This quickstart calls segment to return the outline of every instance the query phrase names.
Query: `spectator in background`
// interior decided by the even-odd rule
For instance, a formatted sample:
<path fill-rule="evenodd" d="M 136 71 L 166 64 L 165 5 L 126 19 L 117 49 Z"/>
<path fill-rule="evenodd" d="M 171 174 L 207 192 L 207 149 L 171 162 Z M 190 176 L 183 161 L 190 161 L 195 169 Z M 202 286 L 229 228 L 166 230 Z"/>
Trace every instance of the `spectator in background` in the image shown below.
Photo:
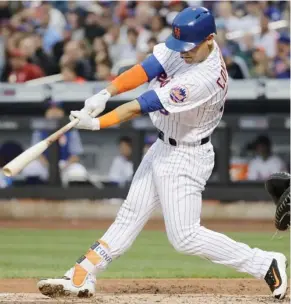
<path fill-rule="evenodd" d="M 115 157 L 112 163 L 112 165 L 109 171 L 108 179 L 112 182 L 122 186 L 128 182 L 130 182 L 132 178 L 133 174 L 133 164 L 131 160 L 132 152 L 132 140 L 130 137 L 124 136 L 119 139 L 119 155 Z"/>
<path fill-rule="evenodd" d="M 228 49 L 224 49 L 222 52 L 223 58 L 225 62 L 228 74 L 232 79 L 243 79 L 244 77 L 241 67 L 235 62 L 234 61 L 232 56 L 229 50 Z"/>
<path fill-rule="evenodd" d="M 192 1 L 187 1 L 173 0 L 168 2 L 168 8 L 170 12 L 179 12 L 186 8 L 190 5 L 193 6 L 191 5 L 201 6 L 202 4 L 198 2 L 202 2 L 200 1 L 195 1 L 195 3 Z M 207 5 L 207 3 L 204 4 Z"/>
<path fill-rule="evenodd" d="M 62 40 L 62 36 L 63 26 L 61 30 L 58 26 L 59 26 L 59 22 L 61 22 L 58 16 L 62 16 L 62 14 L 57 10 L 53 8 L 51 8 L 50 4 L 46 3 L 43 4 L 43 5 L 38 8 L 38 19 L 39 27 L 36 31 L 42 36 L 43 46 L 44 51 L 48 54 L 52 53 L 53 46 L 58 42 Z M 52 20 L 54 13 L 52 12 L 57 12 L 57 16 L 56 20 Z"/>
<path fill-rule="evenodd" d="M 138 33 L 136 29 L 134 28 L 128 28 L 127 33 L 127 43 L 122 47 L 122 51 L 119 55 L 121 60 L 128 60 L 137 61 L 138 50 L 137 49 L 137 43 Z"/>
<path fill-rule="evenodd" d="M 269 23 L 271 20 L 272 13 L 272 9 L 267 9 L 261 15 L 260 22 L 261 28 L 261 32 L 260 34 L 255 41 L 255 45 L 264 49 L 267 56 L 270 59 L 274 58 L 276 54 L 276 45 L 278 33 L 273 30 L 269 30 Z"/>
<path fill-rule="evenodd" d="M 41 38 L 39 35 L 33 34 L 35 35 L 29 34 L 28 34 L 21 39 L 19 43 L 19 48 L 22 53 L 27 57 L 29 63 L 30 63 L 34 64 L 38 66 L 44 71 L 45 75 L 52 75 L 58 73 L 58 67 L 56 63 L 53 59 L 53 57 L 45 53 L 42 48 L 42 43 Z"/>
<path fill-rule="evenodd" d="M 81 16 L 77 14 L 77 11 L 73 10 L 66 12 L 66 15 L 67 23 L 66 27 L 70 28 L 71 32 L 71 39 L 74 40 L 83 40 L 85 37 L 85 31 L 83 27 L 82 28 Z"/>
<path fill-rule="evenodd" d="M 261 48 L 257 48 L 253 51 L 252 56 L 252 67 L 250 71 L 251 76 L 254 78 L 266 77 L 269 73 L 268 61 L 268 57 L 267 57 L 265 52 L 264 49 Z"/>
<path fill-rule="evenodd" d="M 114 25 L 109 28 L 108 32 L 104 35 L 104 39 L 108 46 L 109 54 L 113 65 L 117 63 L 119 60 L 124 59 L 119 55 L 123 53 L 123 48 L 125 45 L 125 43 L 121 43 L 120 38 L 120 28 L 118 25 Z"/>
<path fill-rule="evenodd" d="M 241 30 L 241 23 L 238 17 L 234 16 L 233 11 L 232 5 L 230 1 L 221 1 L 216 4 L 218 17 L 216 21 L 218 24 L 222 22 L 225 24 L 225 28 L 226 32 Z"/>
<path fill-rule="evenodd" d="M 271 74 L 274 78 L 281 79 L 289 79 L 290 77 L 290 40 L 289 36 L 285 35 L 281 35 L 281 36 L 278 40 L 277 49 L 277 53 L 275 57 L 272 65 Z"/>
<path fill-rule="evenodd" d="M 76 63 L 76 68 L 78 76 L 85 78 L 87 80 L 91 80 L 92 78 L 92 69 L 87 54 L 87 50 L 85 42 L 81 41 L 73 41 L 73 40 L 68 42 L 65 46 L 64 53 L 61 59 L 62 64 L 72 63 Z"/>
<path fill-rule="evenodd" d="M 65 46 L 71 39 L 72 34 L 71 27 L 68 25 L 67 24 L 63 31 L 62 36 L 62 40 L 61 40 L 54 45 L 52 51 L 52 55 L 55 61 L 56 62 L 60 62 L 62 55 L 63 57 L 64 51 Z"/>
<path fill-rule="evenodd" d="M 10 72 L 5 54 L 19 48 L 27 55 L 28 62 L 40 66 L 46 76 L 60 72 L 60 61 L 67 63 L 72 61 L 77 62 L 77 72 L 79 76 L 89 80 L 94 80 L 97 72 L 101 79 L 109 77 L 108 68 L 113 67 L 110 73 L 117 75 L 120 69 L 145 59 L 152 51 L 155 38 L 157 43 L 164 41 L 171 31 L 170 25 L 177 12 L 190 5 L 194 7 L 200 4 L 212 9 L 217 18 L 217 40 L 221 48 L 228 48 L 233 57 L 234 61 L 242 67 L 243 73 L 247 78 L 244 66 L 238 57 L 242 57 L 250 69 L 254 71 L 263 66 L 261 63 L 253 67 L 252 55 L 255 47 L 263 47 L 268 58 L 271 72 L 264 68 L 264 72 L 253 73 L 253 77 L 257 75 L 277 77 L 286 77 L 284 72 L 274 72 L 287 64 L 286 56 L 278 55 L 276 49 L 275 32 L 269 30 L 268 23 L 279 19 L 286 19 L 289 27 L 290 21 L 288 11 L 290 7 L 290 3 L 286 1 L 211 1 L 207 2 L 197 1 L 101 1 L 0 1 L 0 75 L 2 80 L 7 79 Z M 109 47 L 109 51 L 95 52 L 94 47 L 94 39 L 104 38 Z M 229 40 L 225 37 L 227 32 L 236 30 L 245 31 L 245 37 L 234 40 Z M 247 34 L 260 26 L 260 20 L 263 28 L 261 35 L 254 36 Z M 96 72 L 98 63 L 101 63 L 100 71 Z M 65 51 L 66 46 L 76 50 Z M 37 48 L 32 42 L 31 35 L 36 42 Z M 93 43 L 93 53 L 90 49 Z M 128 62 L 118 62 L 123 59 Z M 131 63 L 127 58 L 133 59 Z M 53 63 L 51 56 L 55 59 Z M 277 58 L 273 60 L 275 54 Z"/>
<path fill-rule="evenodd" d="M 244 2 L 244 6 L 246 13 L 246 15 L 241 18 L 240 21 L 240 29 L 245 31 L 248 32 L 249 32 L 254 28 L 260 25 L 260 17 L 261 9 L 259 3 L 261 1 L 246 1 Z"/>
<path fill-rule="evenodd" d="M 249 69 L 250 70 L 253 66 L 253 59 L 254 43 L 254 39 L 253 35 L 248 33 L 247 35 L 246 33 L 242 39 L 241 47 L 242 51 L 240 54 L 240 55 L 245 61 Z"/>
<path fill-rule="evenodd" d="M 90 60 L 93 66 L 94 66 L 101 62 L 107 62 L 111 67 L 111 60 L 109 54 L 108 46 L 104 40 L 104 39 L 100 37 L 96 37 L 93 42 L 93 46 Z"/>
<path fill-rule="evenodd" d="M 149 33 L 150 35 L 156 37 L 157 41 L 160 42 L 165 42 L 166 38 L 170 35 L 172 30 L 168 27 L 167 23 L 165 18 L 159 15 L 156 15 L 152 17 L 151 24 L 151 32 L 153 33 Z"/>
<path fill-rule="evenodd" d="M 63 64 L 61 68 L 61 72 L 63 79 L 64 83 L 65 82 L 84 83 L 86 80 L 82 77 L 78 76 L 76 63 L 72 62 L 72 63 Z"/>
<path fill-rule="evenodd" d="M 223 21 L 220 21 L 222 22 L 216 24 L 217 30 L 217 34 L 215 38 L 222 52 L 224 51 L 228 51 L 233 55 L 240 55 L 241 51 L 239 46 L 238 43 L 232 40 L 227 40 L 226 35 L 226 27 Z"/>
<path fill-rule="evenodd" d="M 165 42 L 166 38 L 171 34 L 171 30 L 168 26 L 165 18 L 159 15 L 154 15 L 151 19 L 149 23 L 150 27 L 148 30 L 144 29 L 140 34 L 138 38 L 138 49 L 142 51 L 145 51 L 148 40 L 152 37 L 155 37 L 158 42 L 158 43 L 163 42 Z"/>
<path fill-rule="evenodd" d="M 48 20 L 48 23 L 47 28 L 48 28 L 53 32 L 58 33 L 58 36 L 61 36 L 66 24 L 66 21 L 64 16 L 61 11 L 60 11 L 52 5 L 54 1 L 42 1 L 40 7 L 37 8 L 37 14 L 41 19 L 44 15 Z"/>
<path fill-rule="evenodd" d="M 111 81 L 115 78 L 114 77 L 111 73 L 111 67 L 109 62 L 105 60 L 97 63 L 96 64 L 96 70 L 95 77 L 97 81 Z"/>
<path fill-rule="evenodd" d="M 8 78 L 5 80 L 10 83 L 22 83 L 31 80 L 39 78 L 44 76 L 44 74 L 40 67 L 34 64 L 28 63 L 27 59 L 25 54 L 20 51 L 19 49 L 15 49 L 14 51 L 10 52 L 10 57 L 9 61 L 11 70 L 8 75 Z"/>
<path fill-rule="evenodd" d="M 12 14 L 13 14 L 9 5 L 9 1 L 2 0 L 1 2 L 0 0 L 0 20 L 3 21 L 3 20 L 11 18 Z"/>
<path fill-rule="evenodd" d="M 1 18 L 0 20 L 0 80 L 2 79 L 2 75 L 4 71 L 6 64 L 6 57 L 5 55 L 6 51 L 5 47 L 6 37 L 4 36 L 4 32 L 5 30 L 1 23 Z"/>
<path fill-rule="evenodd" d="M 76 168 L 80 172 L 79 168 L 83 167 L 80 163 L 80 155 L 83 154 L 83 148 L 80 137 L 78 131 L 74 129 L 66 133 L 58 139 L 59 149 L 59 165 L 61 172 L 61 176 L 63 181 L 73 180 L 74 168 Z M 48 178 L 49 170 L 48 166 L 47 151 L 38 159 L 32 162 L 23 170 L 23 175 L 29 179 L 33 178 L 37 178 L 41 181 L 46 182 Z M 45 113 L 45 119 L 63 119 L 65 114 L 62 108 L 60 103 L 51 101 L 48 108 Z M 34 145 L 44 139 L 49 135 L 49 131 L 45 130 L 37 130 L 33 132 L 32 137 L 31 145 Z M 84 167 L 82 171 L 86 170 Z"/>
<path fill-rule="evenodd" d="M 104 28 L 99 24 L 98 19 L 98 14 L 92 12 L 88 12 L 88 13 L 85 19 L 85 26 L 84 24 L 85 36 L 87 40 L 92 44 L 95 38 L 98 37 L 102 37 L 106 32 Z"/>
<path fill-rule="evenodd" d="M 158 43 L 157 39 L 155 37 L 151 37 L 151 39 L 150 37 L 147 43 L 148 47 L 148 51 L 147 53 L 148 55 L 153 53 L 154 46 Z"/>
<path fill-rule="evenodd" d="M 277 156 L 272 154 L 272 144 L 268 136 L 261 135 L 249 146 L 254 150 L 255 156 L 249 163 L 248 170 L 248 180 L 257 181 L 263 181 L 267 179 L 270 175 L 277 172 L 281 172 L 286 170 L 285 166 L 282 160 Z"/>

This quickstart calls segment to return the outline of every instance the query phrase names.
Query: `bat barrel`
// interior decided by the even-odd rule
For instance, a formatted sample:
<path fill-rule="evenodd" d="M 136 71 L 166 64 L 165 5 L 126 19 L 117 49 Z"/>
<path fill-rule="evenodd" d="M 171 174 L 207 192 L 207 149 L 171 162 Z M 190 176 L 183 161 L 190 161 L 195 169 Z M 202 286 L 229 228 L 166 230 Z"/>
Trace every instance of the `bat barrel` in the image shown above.
<path fill-rule="evenodd" d="M 71 129 L 79 123 L 79 119 L 75 119 L 48 137 L 44 140 L 40 142 L 26 150 L 14 159 L 4 166 L 3 171 L 4 175 L 8 177 L 15 176 L 20 172 L 32 161 L 38 158 L 51 144 L 57 140 L 65 133 Z"/>
<path fill-rule="evenodd" d="M 8 177 L 11 177 L 12 176 L 12 172 L 11 168 L 7 167 L 4 167 L 3 170 L 4 175 Z"/>
<path fill-rule="evenodd" d="M 20 172 L 32 161 L 36 159 L 48 148 L 49 144 L 44 140 L 26 150 L 7 164 L 4 166 L 3 171 L 4 175 L 9 177 L 17 175 Z"/>

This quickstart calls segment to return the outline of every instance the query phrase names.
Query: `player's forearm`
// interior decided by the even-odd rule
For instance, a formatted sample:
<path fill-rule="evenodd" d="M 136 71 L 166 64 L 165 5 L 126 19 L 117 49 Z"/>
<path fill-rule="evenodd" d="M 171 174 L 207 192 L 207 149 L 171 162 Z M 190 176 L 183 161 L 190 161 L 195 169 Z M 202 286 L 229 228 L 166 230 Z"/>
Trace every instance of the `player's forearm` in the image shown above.
<path fill-rule="evenodd" d="M 141 108 L 139 102 L 136 100 L 129 102 L 122 105 L 118 107 L 114 110 L 98 118 L 100 125 L 100 129 L 106 128 L 111 126 L 116 125 L 134 118 L 140 116 L 141 114 Z"/>
<path fill-rule="evenodd" d="M 152 80 L 152 79 L 165 72 L 163 67 L 154 55 L 152 55 L 147 58 L 140 64 L 138 64 L 126 71 L 120 75 L 107 87 L 107 91 L 113 96 L 122 93 L 136 88 L 143 84 Z"/>
<path fill-rule="evenodd" d="M 111 95 L 112 96 L 134 89 L 143 84 L 147 82 L 148 82 L 148 77 L 145 70 L 144 69 L 140 64 L 138 64 L 126 71 L 120 75 L 114 80 L 112 82 L 106 89 Z"/>

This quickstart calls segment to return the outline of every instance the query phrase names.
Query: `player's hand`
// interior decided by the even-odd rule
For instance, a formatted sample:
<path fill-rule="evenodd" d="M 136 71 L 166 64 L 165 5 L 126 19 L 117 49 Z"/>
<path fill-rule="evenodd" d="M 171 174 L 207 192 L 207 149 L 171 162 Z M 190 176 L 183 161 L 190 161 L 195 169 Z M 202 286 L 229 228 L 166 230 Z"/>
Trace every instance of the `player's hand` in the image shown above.
<path fill-rule="evenodd" d="M 88 114 L 89 112 L 92 117 L 96 117 L 97 116 L 105 110 L 106 104 L 109 99 L 111 96 L 111 94 L 105 89 L 103 90 L 89 98 L 85 100 L 85 102 L 84 106 L 82 110 L 85 110 Z"/>
<path fill-rule="evenodd" d="M 83 109 L 80 111 L 71 111 L 69 118 L 70 120 L 71 121 L 77 118 L 80 120 L 76 126 L 75 127 L 75 128 L 80 129 L 93 130 L 91 131 L 99 130 L 100 128 L 100 126 L 99 119 L 93 118 L 86 112 L 87 111 Z"/>

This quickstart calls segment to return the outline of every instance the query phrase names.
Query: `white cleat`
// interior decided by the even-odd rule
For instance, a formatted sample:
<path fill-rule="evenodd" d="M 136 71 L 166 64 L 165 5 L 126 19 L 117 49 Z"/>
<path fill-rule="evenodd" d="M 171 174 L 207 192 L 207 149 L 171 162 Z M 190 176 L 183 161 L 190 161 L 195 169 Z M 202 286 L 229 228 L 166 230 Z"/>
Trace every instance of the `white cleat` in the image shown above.
<path fill-rule="evenodd" d="M 48 279 L 40 280 L 37 284 L 38 289 L 42 294 L 53 298 L 60 297 L 67 297 L 72 296 L 76 297 L 85 298 L 91 297 L 95 294 L 96 288 L 96 279 L 93 275 L 89 274 L 86 279 L 84 283 L 81 287 L 76 287 L 73 283 L 71 278 L 73 271 L 72 267 L 65 275 L 63 278 L 52 279 Z"/>
<path fill-rule="evenodd" d="M 273 294 L 273 296 L 277 299 L 284 299 L 286 295 L 288 286 L 288 279 L 286 271 L 287 267 L 287 260 L 285 256 L 283 254 L 279 253 L 274 253 L 274 257 L 269 269 L 266 274 L 265 278 L 264 278 Z"/>

